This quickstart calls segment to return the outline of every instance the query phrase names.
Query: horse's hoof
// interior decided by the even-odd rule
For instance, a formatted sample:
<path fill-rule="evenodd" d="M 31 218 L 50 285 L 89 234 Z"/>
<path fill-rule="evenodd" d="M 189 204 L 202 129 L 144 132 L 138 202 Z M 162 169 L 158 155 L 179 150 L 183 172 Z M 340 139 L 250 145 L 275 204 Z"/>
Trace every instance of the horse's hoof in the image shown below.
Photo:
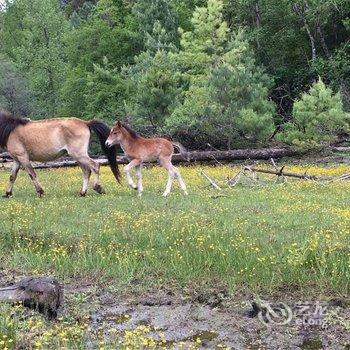
<path fill-rule="evenodd" d="M 12 197 L 12 193 L 7 192 L 1 197 L 4 198 L 11 198 Z"/>
<path fill-rule="evenodd" d="M 106 193 L 102 186 L 100 185 L 95 185 L 93 189 L 98 193 L 100 194 L 104 194 Z"/>
<path fill-rule="evenodd" d="M 79 195 L 81 197 L 85 197 L 86 196 L 86 192 L 81 192 L 80 190 Z"/>
<path fill-rule="evenodd" d="M 184 191 L 184 195 L 186 195 L 187 197 L 188 193 L 187 191 L 186 191 Z"/>
<path fill-rule="evenodd" d="M 40 198 L 42 198 L 44 194 L 44 190 L 40 189 L 42 190 L 37 191 L 37 196 Z"/>

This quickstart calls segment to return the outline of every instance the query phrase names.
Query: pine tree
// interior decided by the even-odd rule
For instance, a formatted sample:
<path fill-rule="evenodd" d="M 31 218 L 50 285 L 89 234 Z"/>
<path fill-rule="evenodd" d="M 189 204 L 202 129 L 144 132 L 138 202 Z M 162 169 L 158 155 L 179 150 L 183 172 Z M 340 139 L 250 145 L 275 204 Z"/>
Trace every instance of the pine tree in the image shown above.
<path fill-rule="evenodd" d="M 350 114 L 344 111 L 341 97 L 339 93 L 334 94 L 331 89 L 324 84 L 320 77 L 319 80 L 312 85 L 308 93 L 304 93 L 300 99 L 294 103 L 293 110 L 293 121 L 285 126 L 285 131 L 281 136 L 282 140 L 290 144 L 305 148 L 311 148 L 329 144 L 336 141 L 339 133 L 344 132 L 350 132 Z"/>
<path fill-rule="evenodd" d="M 137 0 L 133 8 L 133 12 L 137 20 L 139 28 L 146 50 L 151 50 L 154 52 L 160 49 L 165 49 L 168 47 L 178 46 L 178 21 L 176 12 L 171 1 L 163 0 Z"/>
<path fill-rule="evenodd" d="M 173 132 L 179 132 L 184 136 L 190 129 L 195 138 L 199 137 L 198 142 L 202 139 L 200 135 L 204 132 L 205 117 L 211 112 L 209 89 L 209 74 L 216 60 L 224 53 L 226 44 L 228 39 L 228 27 L 222 16 L 223 2 L 218 0 L 208 0 L 207 7 L 199 7 L 194 11 L 191 22 L 194 30 L 187 32 L 180 30 L 181 36 L 181 50 L 173 56 L 178 65 L 183 83 L 182 102 L 178 104 L 171 116 L 166 121 L 167 127 Z"/>
<path fill-rule="evenodd" d="M 154 55 L 151 51 L 147 51 L 135 58 L 135 64 L 124 69 L 124 76 L 128 86 L 128 96 L 126 109 L 131 118 L 132 123 L 145 133 L 151 131 L 152 133 L 159 132 L 164 133 L 164 127 L 166 118 L 171 114 L 179 94 L 179 87 L 178 78 L 176 74 L 176 66 L 169 53 L 163 50 L 158 50 Z"/>
<path fill-rule="evenodd" d="M 188 86 L 183 95 L 182 103 L 178 104 L 171 116 L 167 120 L 167 126 L 174 132 L 180 132 L 183 137 L 189 132 L 194 135 L 196 143 L 210 142 L 218 145 L 226 143 L 227 147 L 244 143 L 253 143 L 266 140 L 272 133 L 274 128 L 273 115 L 275 108 L 273 103 L 268 99 L 270 80 L 255 63 L 253 51 L 244 37 L 243 32 L 239 32 L 235 35 L 230 34 L 227 25 L 222 16 L 223 3 L 218 0 L 208 0 L 207 8 L 197 8 L 194 13 L 192 21 L 194 28 L 192 32 L 182 33 L 181 44 L 181 50 L 176 56 L 179 67 L 182 67 L 182 78 Z"/>
<path fill-rule="evenodd" d="M 207 123 L 212 130 L 212 134 L 215 135 L 215 129 L 221 128 L 220 137 L 226 139 L 228 144 L 264 142 L 272 135 L 274 128 L 273 116 L 275 112 L 275 106 L 269 99 L 269 88 L 272 84 L 271 79 L 264 73 L 260 67 L 256 65 L 253 52 L 242 31 L 239 31 L 233 38 L 228 46 L 228 50 L 219 61 L 210 74 L 209 83 L 211 98 L 216 105 L 215 113 L 210 114 Z"/>

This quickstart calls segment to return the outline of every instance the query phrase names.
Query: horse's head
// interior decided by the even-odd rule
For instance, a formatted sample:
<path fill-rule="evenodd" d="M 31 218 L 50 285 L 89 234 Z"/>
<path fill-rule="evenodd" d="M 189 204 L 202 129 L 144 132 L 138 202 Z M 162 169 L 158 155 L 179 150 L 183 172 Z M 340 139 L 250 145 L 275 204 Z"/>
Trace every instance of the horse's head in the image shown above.
<path fill-rule="evenodd" d="M 117 121 L 113 126 L 107 139 L 105 143 L 107 147 L 111 147 L 119 143 L 123 140 L 124 136 L 123 135 L 123 126 L 121 122 L 119 121 Z"/>
<path fill-rule="evenodd" d="M 119 143 L 121 143 L 125 140 L 135 140 L 139 138 L 140 136 L 132 129 L 127 125 L 119 121 L 117 121 L 113 126 L 111 130 L 108 138 L 105 143 L 107 147 L 111 147 Z"/>

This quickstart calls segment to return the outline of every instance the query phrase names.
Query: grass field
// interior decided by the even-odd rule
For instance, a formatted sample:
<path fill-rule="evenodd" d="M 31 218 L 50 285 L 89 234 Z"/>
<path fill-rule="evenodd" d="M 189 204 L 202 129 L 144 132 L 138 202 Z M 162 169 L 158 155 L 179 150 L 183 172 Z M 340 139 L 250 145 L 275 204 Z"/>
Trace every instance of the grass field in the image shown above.
<path fill-rule="evenodd" d="M 163 198 L 161 194 L 165 186 L 166 174 L 158 167 L 143 169 L 145 194 L 141 199 L 125 183 L 117 185 L 107 167 L 102 168 L 102 178 L 107 194 L 100 196 L 91 190 L 84 199 L 77 196 L 81 183 L 81 171 L 77 168 L 39 171 L 39 178 L 46 191 L 45 198 L 35 198 L 35 192 L 27 176 L 21 171 L 15 187 L 14 198 L 1 200 L 0 275 L 21 275 L 37 274 L 54 275 L 68 284 L 88 280 L 98 284 L 107 283 L 122 293 L 129 291 L 139 292 L 156 290 L 165 286 L 176 291 L 223 287 L 230 293 L 244 292 L 269 294 L 281 291 L 307 291 L 308 295 L 346 295 L 350 289 L 350 182 L 320 183 L 309 181 L 290 180 L 286 183 L 274 183 L 274 179 L 266 176 L 261 184 L 248 183 L 230 188 L 225 185 L 227 177 L 236 174 L 240 168 L 230 166 L 204 167 L 204 171 L 224 187 L 222 191 L 214 191 L 199 173 L 199 167 L 180 167 L 190 195 L 184 197 L 177 186 L 169 198 Z M 286 166 L 290 171 L 324 175 L 339 175 L 350 171 L 350 167 L 344 165 L 326 167 L 304 166 Z M 9 174 L 8 170 L 0 170 L 0 184 L 5 187 Z M 10 330 L 0 324 L 0 333 Z M 13 311 L 6 309 L 5 315 Z"/>

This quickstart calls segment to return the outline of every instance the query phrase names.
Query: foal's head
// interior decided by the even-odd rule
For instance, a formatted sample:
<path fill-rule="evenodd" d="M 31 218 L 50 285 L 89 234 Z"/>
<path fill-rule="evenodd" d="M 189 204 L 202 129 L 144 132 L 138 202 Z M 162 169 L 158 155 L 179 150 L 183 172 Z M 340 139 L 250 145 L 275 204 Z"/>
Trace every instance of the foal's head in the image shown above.
<path fill-rule="evenodd" d="M 119 143 L 123 142 L 126 138 L 130 137 L 133 139 L 135 139 L 139 137 L 137 133 L 131 129 L 131 128 L 119 121 L 117 121 L 113 126 L 111 130 L 108 138 L 106 141 L 106 145 L 107 147 L 111 147 Z"/>

